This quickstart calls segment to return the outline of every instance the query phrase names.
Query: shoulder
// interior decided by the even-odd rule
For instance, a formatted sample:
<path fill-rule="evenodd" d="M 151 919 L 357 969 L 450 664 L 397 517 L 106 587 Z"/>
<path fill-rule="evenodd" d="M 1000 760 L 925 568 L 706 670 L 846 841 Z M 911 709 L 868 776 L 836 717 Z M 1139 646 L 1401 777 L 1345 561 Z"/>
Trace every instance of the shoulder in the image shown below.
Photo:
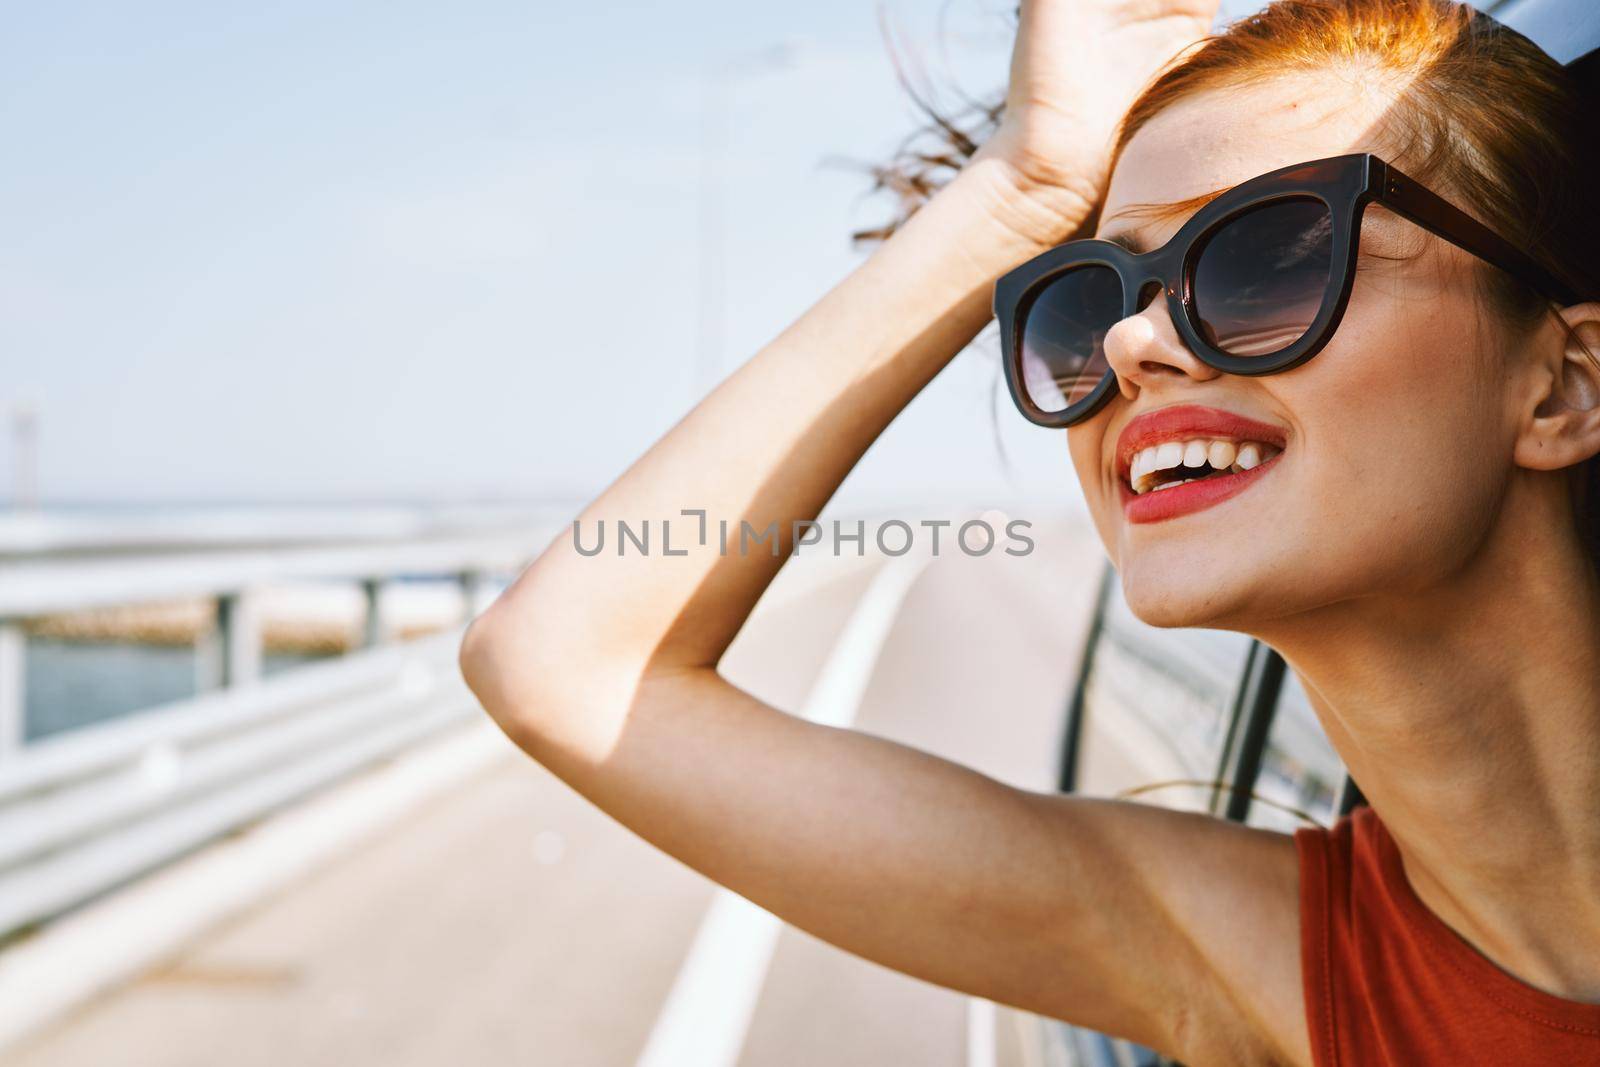
<path fill-rule="evenodd" d="M 1319 827 L 1306 828 L 1305 836 L 1258 829 L 1218 819 L 1209 856 L 1196 866 L 1190 889 L 1176 896 L 1187 934 L 1214 977 L 1210 992 L 1199 1001 L 1213 1006 L 1211 1027 L 1197 1026 L 1187 1043 L 1189 1063 L 1312 1065 L 1312 1057 L 1302 971 L 1302 883 L 1308 842 L 1326 831 Z"/>
<path fill-rule="evenodd" d="M 1166 1023 L 1171 1049 L 1189 1064 L 1311 1064 L 1300 969 L 1300 846 L 1293 835 L 1259 829 L 1204 814 L 1121 801 L 1099 808 L 1107 840 L 1114 842 L 1122 868 L 1135 879 L 1173 944 L 1151 964 L 1166 963 L 1163 997 L 1175 1006 Z"/>

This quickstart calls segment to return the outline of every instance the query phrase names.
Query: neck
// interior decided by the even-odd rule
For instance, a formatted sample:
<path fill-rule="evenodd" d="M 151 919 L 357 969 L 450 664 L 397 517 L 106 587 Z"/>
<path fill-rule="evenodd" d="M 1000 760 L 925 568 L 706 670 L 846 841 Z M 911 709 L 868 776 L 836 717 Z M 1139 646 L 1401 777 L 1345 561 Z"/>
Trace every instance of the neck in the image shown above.
<path fill-rule="evenodd" d="M 1411 885 L 1432 911 L 1498 965 L 1530 984 L 1569 999 L 1600 1000 L 1600 823 L 1593 810 L 1600 782 L 1600 585 L 1569 520 L 1544 515 L 1538 501 L 1511 502 L 1504 521 L 1461 568 L 1421 593 L 1354 599 L 1278 623 L 1256 635 L 1280 651 L 1301 679 L 1330 739 L 1400 847 Z"/>

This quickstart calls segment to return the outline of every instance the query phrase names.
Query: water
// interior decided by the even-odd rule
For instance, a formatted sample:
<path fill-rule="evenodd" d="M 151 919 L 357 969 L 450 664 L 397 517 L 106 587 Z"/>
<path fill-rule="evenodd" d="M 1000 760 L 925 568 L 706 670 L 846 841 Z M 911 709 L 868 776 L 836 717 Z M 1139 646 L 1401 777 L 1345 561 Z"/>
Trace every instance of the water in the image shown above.
<path fill-rule="evenodd" d="M 155 708 L 197 694 L 197 655 L 193 646 L 169 646 L 119 642 L 85 642 L 33 637 L 28 640 L 25 664 L 25 740 L 33 741 L 82 726 Z M 307 653 L 267 653 L 263 660 L 263 673 L 269 674 L 326 657 Z"/>

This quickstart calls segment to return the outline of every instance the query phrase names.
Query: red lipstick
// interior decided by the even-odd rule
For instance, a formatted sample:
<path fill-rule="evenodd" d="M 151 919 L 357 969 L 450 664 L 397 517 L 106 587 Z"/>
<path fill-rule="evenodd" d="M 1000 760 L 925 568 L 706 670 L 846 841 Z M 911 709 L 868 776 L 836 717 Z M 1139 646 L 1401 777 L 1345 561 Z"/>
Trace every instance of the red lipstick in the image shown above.
<path fill-rule="evenodd" d="M 1155 522 L 1208 508 L 1228 499 L 1252 485 L 1276 464 L 1286 443 L 1286 433 L 1278 427 L 1217 408 L 1184 403 L 1159 409 L 1133 418 L 1118 436 L 1115 453 L 1115 469 L 1125 517 L 1132 524 Z M 1133 455 L 1152 444 L 1195 438 L 1261 442 L 1278 450 L 1270 459 L 1247 471 L 1215 475 L 1175 487 L 1136 494 L 1128 481 Z"/>

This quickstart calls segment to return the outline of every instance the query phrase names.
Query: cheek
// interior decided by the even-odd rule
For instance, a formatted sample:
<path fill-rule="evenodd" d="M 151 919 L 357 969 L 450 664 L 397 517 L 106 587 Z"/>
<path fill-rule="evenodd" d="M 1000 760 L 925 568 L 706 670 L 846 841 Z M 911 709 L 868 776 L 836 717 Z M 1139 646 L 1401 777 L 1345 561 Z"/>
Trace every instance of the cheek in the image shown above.
<path fill-rule="evenodd" d="M 1100 459 L 1104 445 L 1103 436 L 1096 424 L 1101 420 L 1097 419 L 1069 428 L 1066 432 L 1066 443 L 1072 464 L 1085 494 L 1092 504 L 1099 482 L 1099 471 Z"/>
<path fill-rule="evenodd" d="M 1285 385 L 1294 387 L 1296 395 L 1286 399 L 1292 412 L 1332 446 L 1318 452 L 1321 459 L 1347 457 L 1352 467 L 1373 467 L 1393 482 L 1427 482 L 1477 467 L 1476 447 L 1486 439 L 1485 428 L 1496 425 L 1473 305 L 1461 299 L 1436 299 L 1426 302 L 1380 296 L 1367 302 L 1352 301 L 1350 313 L 1327 349 L 1302 369 L 1308 374 L 1285 377 Z"/>
<path fill-rule="evenodd" d="M 1105 425 L 1109 420 L 1108 412 L 1103 411 L 1094 418 L 1067 430 L 1067 448 L 1092 520 L 1113 564 L 1117 564 L 1116 530 L 1121 519 L 1121 504 L 1114 485 L 1109 484 L 1104 469 L 1104 453 L 1108 446 L 1105 439 Z"/>
<path fill-rule="evenodd" d="M 1314 538 L 1324 560 L 1312 573 L 1331 585 L 1393 582 L 1433 577 L 1455 565 L 1487 528 L 1508 468 L 1508 453 L 1493 431 L 1499 419 L 1484 368 L 1473 305 L 1458 299 L 1433 300 L 1429 305 L 1382 299 L 1352 306 L 1352 312 L 1329 347 L 1309 363 L 1285 375 L 1275 391 L 1301 429 L 1302 447 L 1296 468 L 1306 492 L 1297 493 L 1299 536 Z"/>

